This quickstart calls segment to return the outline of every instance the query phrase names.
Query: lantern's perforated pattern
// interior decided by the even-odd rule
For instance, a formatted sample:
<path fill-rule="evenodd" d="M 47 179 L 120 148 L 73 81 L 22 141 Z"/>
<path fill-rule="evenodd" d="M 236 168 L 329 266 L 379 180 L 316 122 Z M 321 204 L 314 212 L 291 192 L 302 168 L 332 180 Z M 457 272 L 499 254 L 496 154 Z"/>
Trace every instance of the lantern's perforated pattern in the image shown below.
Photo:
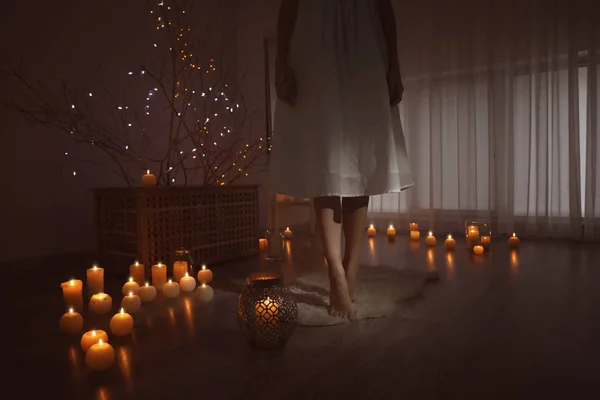
<path fill-rule="evenodd" d="M 280 275 L 255 274 L 248 277 L 246 284 L 239 298 L 238 305 L 238 323 L 242 334 L 252 347 L 259 350 L 275 350 L 283 348 L 291 336 L 296 324 L 298 311 L 296 302 L 290 290 L 283 286 Z"/>

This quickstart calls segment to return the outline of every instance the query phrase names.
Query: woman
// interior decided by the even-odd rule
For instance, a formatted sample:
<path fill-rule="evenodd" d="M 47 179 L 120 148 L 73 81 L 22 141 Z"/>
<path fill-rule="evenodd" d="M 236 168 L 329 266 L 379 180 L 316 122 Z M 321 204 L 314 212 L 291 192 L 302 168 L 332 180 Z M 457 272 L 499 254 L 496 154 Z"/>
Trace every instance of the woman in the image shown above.
<path fill-rule="evenodd" d="M 272 184 L 275 192 L 301 198 L 313 198 L 317 222 L 329 271 L 330 287 L 330 315 L 354 319 L 353 303 L 361 242 L 365 227 L 369 195 L 401 191 L 413 185 L 397 106 L 402 98 L 403 90 L 397 53 L 395 20 L 390 0 L 283 0 L 280 8 L 277 41 L 276 86 L 278 101 L 276 109 L 271 166 Z M 342 256 L 341 241 L 342 230 L 345 238 L 345 249 Z"/>

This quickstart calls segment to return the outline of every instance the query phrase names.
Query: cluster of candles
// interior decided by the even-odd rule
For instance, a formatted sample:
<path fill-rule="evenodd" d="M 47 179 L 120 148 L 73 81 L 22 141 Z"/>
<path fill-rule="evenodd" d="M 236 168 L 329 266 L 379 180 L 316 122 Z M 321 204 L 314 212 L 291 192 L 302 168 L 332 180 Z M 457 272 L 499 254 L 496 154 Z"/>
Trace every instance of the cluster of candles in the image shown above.
<path fill-rule="evenodd" d="M 189 267 L 186 261 L 178 261 L 173 264 L 173 279 L 167 280 L 167 266 L 161 263 L 152 266 L 151 273 L 152 285 L 145 281 L 145 269 L 143 264 L 136 262 L 130 266 L 130 278 L 122 287 L 121 309 L 110 320 L 109 326 L 111 333 L 117 336 L 125 336 L 132 333 L 134 324 L 132 315 L 140 311 L 142 304 L 152 302 L 160 291 L 167 298 L 175 298 L 182 292 L 193 292 L 196 288 L 196 298 L 201 302 L 207 302 L 213 299 L 214 293 L 212 288 L 208 285 L 213 279 L 213 272 L 204 265 L 197 275 L 200 286 L 196 287 L 196 279 L 188 274 Z M 69 308 L 67 312 L 60 318 L 59 327 L 63 332 L 70 334 L 79 334 L 84 327 L 84 320 L 81 314 L 83 310 L 83 281 L 76 279 L 72 279 L 61 284 L 64 301 Z M 114 363 L 115 355 L 114 349 L 108 342 L 108 336 L 105 331 L 96 329 L 85 332 L 81 338 L 81 348 L 86 354 L 85 359 L 86 363 L 91 370 L 104 370 L 108 368 Z M 105 315 L 112 309 L 112 297 L 104 292 L 104 269 L 97 266 L 87 269 L 86 279 L 87 287 L 90 297 L 88 304 L 88 310 L 97 315 Z"/>
<path fill-rule="evenodd" d="M 266 250 L 268 246 L 268 239 L 266 238 L 260 238 L 259 241 L 259 249 L 261 252 Z M 292 229 L 291 231 L 290 227 L 286 227 L 282 234 L 284 239 L 287 240 L 291 240 L 293 236 Z"/>
<path fill-rule="evenodd" d="M 480 236 L 479 229 L 476 225 L 467 226 L 467 233 L 466 237 L 467 243 L 467 247 L 473 250 L 474 253 L 478 255 L 482 254 L 485 250 L 489 250 L 491 243 L 491 236 L 488 235 Z M 410 239 L 415 241 L 420 240 L 420 233 L 418 224 L 414 223 L 409 224 Z M 449 233 L 444 243 L 447 250 L 454 250 L 456 246 L 456 241 Z M 429 231 L 425 239 L 425 243 L 431 247 L 435 246 L 437 241 L 432 231 Z M 513 235 L 508 239 L 508 243 L 511 248 L 518 248 L 520 241 L 514 232 Z M 390 224 L 386 232 L 388 239 L 394 240 L 396 236 L 396 230 L 393 225 Z M 373 224 L 370 224 L 367 230 L 367 235 L 370 237 L 376 237 L 377 231 Z"/>

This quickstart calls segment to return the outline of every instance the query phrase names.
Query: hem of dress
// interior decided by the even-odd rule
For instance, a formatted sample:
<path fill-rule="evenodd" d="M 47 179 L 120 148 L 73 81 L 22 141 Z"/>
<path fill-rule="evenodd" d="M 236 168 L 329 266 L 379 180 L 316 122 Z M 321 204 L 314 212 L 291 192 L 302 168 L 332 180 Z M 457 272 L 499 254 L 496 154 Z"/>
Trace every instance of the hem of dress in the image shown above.
<path fill-rule="evenodd" d="M 350 194 L 346 193 L 342 194 L 333 192 L 331 193 L 323 193 L 315 195 L 298 195 L 290 193 L 276 191 L 275 193 L 279 195 L 291 196 L 297 198 L 304 198 L 327 197 L 351 197 L 372 196 L 393 193 L 398 193 L 415 186 L 414 182 L 410 184 L 403 185 L 398 189 L 392 189 L 383 191 L 363 192 L 354 194 Z"/>

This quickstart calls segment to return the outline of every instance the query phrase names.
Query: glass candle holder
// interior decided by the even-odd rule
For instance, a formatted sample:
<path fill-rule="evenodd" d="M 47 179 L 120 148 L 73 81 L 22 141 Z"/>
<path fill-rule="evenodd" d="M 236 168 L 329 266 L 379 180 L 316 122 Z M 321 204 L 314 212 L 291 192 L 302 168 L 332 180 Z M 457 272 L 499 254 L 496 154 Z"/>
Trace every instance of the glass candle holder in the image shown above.
<path fill-rule="evenodd" d="M 481 245 L 486 252 L 491 249 L 491 221 L 475 220 L 466 220 L 465 223 L 465 245 L 467 250 L 473 250 L 473 246 Z"/>
<path fill-rule="evenodd" d="M 268 260 L 279 260 L 284 258 L 284 249 L 285 243 L 283 233 L 278 230 L 272 229 L 266 231 L 265 236 L 266 241 L 265 246 L 265 258 Z"/>

